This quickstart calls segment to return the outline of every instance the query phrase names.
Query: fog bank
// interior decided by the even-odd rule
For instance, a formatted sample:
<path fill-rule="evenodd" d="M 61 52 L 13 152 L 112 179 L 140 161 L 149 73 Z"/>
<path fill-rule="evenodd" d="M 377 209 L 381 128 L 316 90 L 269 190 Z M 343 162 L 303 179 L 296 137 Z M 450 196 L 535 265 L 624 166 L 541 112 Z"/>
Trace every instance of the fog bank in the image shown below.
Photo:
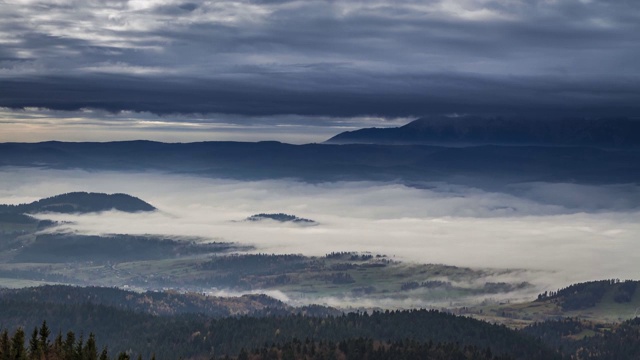
<path fill-rule="evenodd" d="M 130 214 L 115 211 L 87 215 L 43 214 L 38 216 L 55 220 L 75 222 L 61 226 L 55 231 L 75 231 L 91 234 L 117 233 L 140 234 L 157 234 L 200 237 L 212 241 L 227 241 L 255 245 L 256 252 L 322 255 L 334 251 L 365 251 L 388 255 L 398 260 L 474 267 L 519 268 L 545 271 L 523 273 L 524 280 L 533 281 L 540 288 L 554 289 L 572 282 L 608 278 L 636 278 L 640 270 L 640 256 L 636 244 L 640 230 L 640 212 L 635 206 L 639 191 L 636 185 L 595 187 L 566 184 L 517 184 L 501 193 L 436 182 L 426 190 L 392 183 L 357 182 L 311 184 L 291 181 L 262 181 L 246 182 L 153 173 L 126 173 L 16 169 L 0 169 L 0 203 L 20 203 L 71 191 L 120 192 L 137 196 L 159 208 L 156 213 Z M 239 221 L 253 214 L 281 212 L 315 220 L 320 225 L 304 227 L 272 221 L 258 222 Z"/>

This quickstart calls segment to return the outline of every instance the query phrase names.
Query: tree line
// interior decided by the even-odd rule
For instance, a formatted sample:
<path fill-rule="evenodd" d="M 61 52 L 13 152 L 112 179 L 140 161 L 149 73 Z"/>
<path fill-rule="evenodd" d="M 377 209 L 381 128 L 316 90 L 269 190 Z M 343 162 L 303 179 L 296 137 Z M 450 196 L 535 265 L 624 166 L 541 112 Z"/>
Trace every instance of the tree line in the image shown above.
<path fill-rule="evenodd" d="M 49 338 L 51 332 L 45 320 L 40 327 L 35 327 L 27 342 L 25 330 L 20 327 L 11 334 L 5 329 L 0 334 L 0 360 L 108 360 L 112 359 L 117 360 L 130 360 L 130 356 L 124 352 L 118 353 L 115 357 L 111 358 L 106 346 L 99 351 L 94 333 L 90 333 L 85 342 L 82 333 L 78 336 L 72 331 L 67 332 L 65 337 L 59 332 L 52 341 Z M 138 360 L 142 360 L 142 356 L 138 356 Z M 155 360 L 155 355 L 150 359 Z"/>

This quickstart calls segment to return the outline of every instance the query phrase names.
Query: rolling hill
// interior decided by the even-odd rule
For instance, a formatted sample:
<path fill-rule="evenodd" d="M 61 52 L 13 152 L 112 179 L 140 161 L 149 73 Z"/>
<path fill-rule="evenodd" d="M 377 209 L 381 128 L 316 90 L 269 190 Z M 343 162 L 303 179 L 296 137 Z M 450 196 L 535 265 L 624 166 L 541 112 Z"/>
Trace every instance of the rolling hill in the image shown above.
<path fill-rule="evenodd" d="M 12 205 L 0 205 L 0 213 L 10 213 L 17 214 L 46 212 L 69 213 L 84 213 L 116 210 L 127 212 L 154 211 L 156 208 L 140 199 L 126 194 L 113 194 L 82 192 L 71 192 L 42 199 L 28 204 Z"/>

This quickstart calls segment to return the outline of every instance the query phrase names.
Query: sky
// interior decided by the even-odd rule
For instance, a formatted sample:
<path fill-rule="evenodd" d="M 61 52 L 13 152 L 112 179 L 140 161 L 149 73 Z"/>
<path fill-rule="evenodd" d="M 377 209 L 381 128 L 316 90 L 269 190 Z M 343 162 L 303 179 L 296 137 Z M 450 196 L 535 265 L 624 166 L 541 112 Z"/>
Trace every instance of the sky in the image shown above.
<path fill-rule="evenodd" d="M 417 117 L 464 115 L 550 117 L 638 117 L 640 103 L 640 2 L 633 0 L 405 0 L 388 1 L 330 0 L 181 1 L 167 0 L 0 0 L 0 141 L 39 141 L 44 140 L 97 141 L 136 139 L 171 141 L 230 140 L 277 140 L 295 143 L 320 142 L 346 129 L 403 125 Z"/>

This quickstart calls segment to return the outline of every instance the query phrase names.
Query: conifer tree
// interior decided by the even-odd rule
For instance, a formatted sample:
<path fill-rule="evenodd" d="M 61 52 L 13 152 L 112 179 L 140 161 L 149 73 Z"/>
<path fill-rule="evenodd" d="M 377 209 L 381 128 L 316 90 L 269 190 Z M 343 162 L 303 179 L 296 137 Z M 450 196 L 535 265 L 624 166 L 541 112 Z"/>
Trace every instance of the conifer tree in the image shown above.
<path fill-rule="evenodd" d="M 98 359 L 97 348 L 95 339 L 95 335 L 92 333 L 90 333 L 86 343 L 83 349 L 83 360 L 96 360 Z"/>
<path fill-rule="evenodd" d="M 105 346 L 102 351 L 100 355 L 99 360 L 109 360 L 108 353 L 108 348 Z"/>
<path fill-rule="evenodd" d="M 3 330 L 0 336 L 0 360 L 10 360 L 10 344 L 8 332 L 7 330 Z"/>
<path fill-rule="evenodd" d="M 26 360 L 27 358 L 26 349 L 24 348 L 25 340 L 25 334 L 23 328 L 18 328 L 11 340 L 11 354 L 10 358 L 13 360 Z"/>
<path fill-rule="evenodd" d="M 49 349 L 50 346 L 48 338 L 51 332 L 47 325 L 46 320 L 44 321 L 43 321 L 42 325 L 39 331 L 39 339 L 41 352 L 44 354 L 45 359 L 49 358 L 48 357 Z"/>
<path fill-rule="evenodd" d="M 239 354 L 237 359 L 240 360 L 247 360 L 249 359 L 248 354 L 244 348 L 242 348 Z"/>
<path fill-rule="evenodd" d="M 65 343 L 64 341 L 63 348 L 63 357 L 66 359 L 74 359 L 74 352 L 75 338 L 75 334 L 71 331 L 69 331 L 66 336 Z"/>
<path fill-rule="evenodd" d="M 83 354 L 84 344 L 83 335 L 81 334 L 77 342 L 74 350 L 73 351 L 73 355 L 72 359 L 75 360 L 84 360 L 83 358 Z"/>
<path fill-rule="evenodd" d="M 36 327 L 33 331 L 31 337 L 29 341 L 29 359 L 34 360 L 39 360 L 40 356 L 40 345 L 38 337 L 38 328 Z"/>
<path fill-rule="evenodd" d="M 59 359 L 63 357 L 64 353 L 64 343 L 62 339 L 62 335 L 59 331 L 58 334 L 54 340 L 52 352 L 54 356 L 54 358 Z"/>

